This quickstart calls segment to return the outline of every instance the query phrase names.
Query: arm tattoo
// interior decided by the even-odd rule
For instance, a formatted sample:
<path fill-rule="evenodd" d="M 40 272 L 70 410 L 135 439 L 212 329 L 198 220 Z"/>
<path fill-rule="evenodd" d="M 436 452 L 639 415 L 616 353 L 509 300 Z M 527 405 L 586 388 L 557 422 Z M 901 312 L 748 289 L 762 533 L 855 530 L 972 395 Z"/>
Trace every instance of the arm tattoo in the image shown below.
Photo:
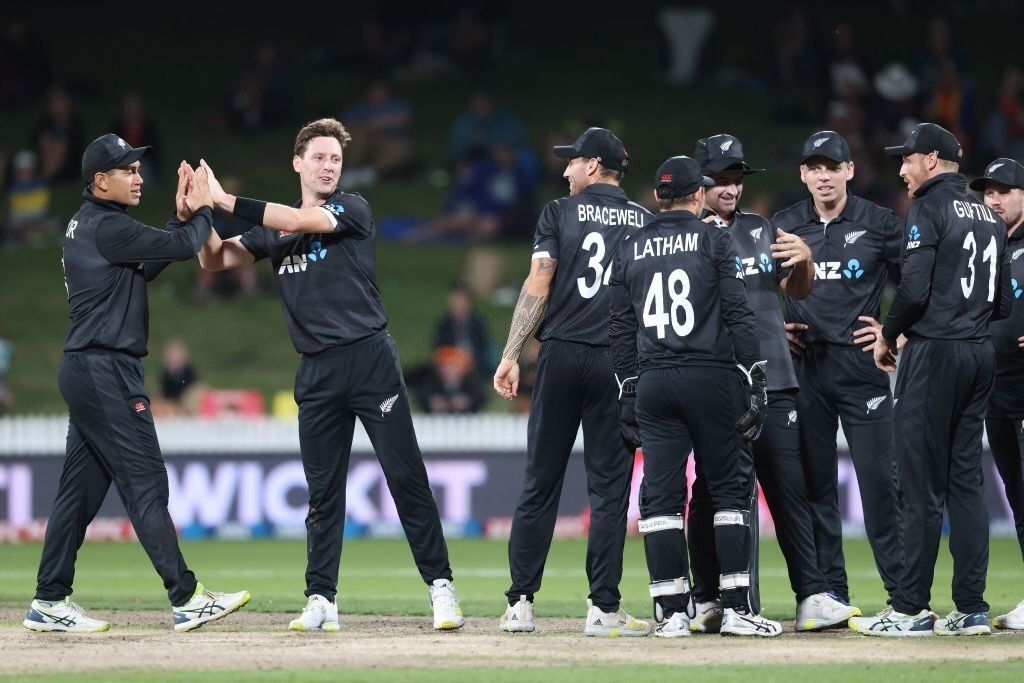
<path fill-rule="evenodd" d="M 532 295 L 527 292 L 525 283 L 514 312 L 507 344 L 503 352 L 503 358 L 516 362 L 520 355 L 525 344 L 542 319 L 547 307 L 549 295 Z"/>

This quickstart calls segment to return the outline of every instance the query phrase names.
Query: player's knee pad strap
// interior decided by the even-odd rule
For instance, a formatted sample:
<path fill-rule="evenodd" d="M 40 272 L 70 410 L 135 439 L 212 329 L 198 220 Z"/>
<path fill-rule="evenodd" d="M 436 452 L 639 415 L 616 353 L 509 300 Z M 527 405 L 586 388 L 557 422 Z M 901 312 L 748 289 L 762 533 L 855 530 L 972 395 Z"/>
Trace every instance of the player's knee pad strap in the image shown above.
<path fill-rule="evenodd" d="M 638 520 L 638 526 L 639 532 L 644 535 L 656 532 L 671 530 L 683 531 L 683 519 L 682 515 L 665 515 Z"/>
<path fill-rule="evenodd" d="M 741 526 L 749 526 L 749 517 L 748 512 L 741 510 L 719 510 L 714 513 L 714 520 L 713 524 L 715 527 L 732 525 Z"/>
<path fill-rule="evenodd" d="M 750 581 L 749 572 L 737 572 L 733 573 L 725 574 L 720 575 L 720 590 L 726 590 L 749 587 Z"/>
<path fill-rule="evenodd" d="M 650 597 L 654 598 L 672 595 L 684 595 L 690 592 L 690 585 L 688 577 L 680 577 L 680 578 L 651 582 L 649 586 Z"/>

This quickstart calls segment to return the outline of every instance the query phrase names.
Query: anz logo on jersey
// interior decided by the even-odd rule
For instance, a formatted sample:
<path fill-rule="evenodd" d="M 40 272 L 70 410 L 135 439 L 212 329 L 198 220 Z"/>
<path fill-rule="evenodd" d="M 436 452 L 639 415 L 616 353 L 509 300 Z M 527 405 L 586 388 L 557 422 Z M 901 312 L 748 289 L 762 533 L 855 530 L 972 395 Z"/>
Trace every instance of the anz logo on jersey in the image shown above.
<path fill-rule="evenodd" d="M 769 273 L 773 271 L 773 264 L 769 256 L 762 252 L 758 257 L 749 257 L 741 259 L 742 265 L 738 267 L 744 275 L 757 275 L 760 273 Z"/>
<path fill-rule="evenodd" d="M 858 259 L 850 259 L 847 263 L 828 261 L 830 262 L 816 262 L 814 266 L 815 273 L 814 280 L 824 280 L 859 279 L 864 275 L 865 271 Z"/>
<path fill-rule="evenodd" d="M 285 256 L 281 263 L 277 275 L 304 273 L 307 269 L 309 263 L 326 260 L 328 249 L 319 241 L 315 241 L 310 244 L 310 250 L 308 254 L 298 254 Z"/>

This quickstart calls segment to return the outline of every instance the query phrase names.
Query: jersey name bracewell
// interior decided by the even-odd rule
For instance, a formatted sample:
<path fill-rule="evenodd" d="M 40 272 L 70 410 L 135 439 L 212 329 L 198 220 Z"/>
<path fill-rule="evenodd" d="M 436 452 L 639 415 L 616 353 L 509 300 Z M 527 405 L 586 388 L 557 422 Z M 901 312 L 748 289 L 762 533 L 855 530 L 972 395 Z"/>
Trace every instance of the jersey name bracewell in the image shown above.
<path fill-rule="evenodd" d="M 647 238 L 643 240 L 638 240 L 633 243 L 634 262 L 647 257 L 667 256 L 683 252 L 692 252 L 697 251 L 699 242 L 699 233 L 678 234 L 662 237 L 656 236 Z"/>
<path fill-rule="evenodd" d="M 594 222 L 610 226 L 628 226 L 636 228 L 644 227 L 644 219 L 648 214 L 636 208 L 588 204 L 579 204 L 576 208 L 579 222 Z"/>

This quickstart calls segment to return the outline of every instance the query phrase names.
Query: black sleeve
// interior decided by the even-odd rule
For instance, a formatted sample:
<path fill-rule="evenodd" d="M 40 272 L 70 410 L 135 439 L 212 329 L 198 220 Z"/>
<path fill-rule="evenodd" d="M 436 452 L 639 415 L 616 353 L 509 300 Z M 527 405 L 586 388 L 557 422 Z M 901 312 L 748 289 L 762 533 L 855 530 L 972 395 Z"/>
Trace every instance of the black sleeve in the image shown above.
<path fill-rule="evenodd" d="M 557 260 L 559 253 L 559 230 L 561 210 L 559 200 L 551 200 L 544 208 L 539 216 L 535 231 L 533 245 L 533 257 L 540 258 L 552 258 Z"/>
<path fill-rule="evenodd" d="M 723 320 L 731 339 L 737 361 L 746 368 L 763 359 L 760 350 L 760 345 L 757 333 L 757 320 L 748 300 L 743 277 L 742 268 L 738 267 L 739 257 L 729 233 L 721 232 L 716 245 L 715 261 L 721 308 Z"/>
<path fill-rule="evenodd" d="M 270 255 L 270 249 L 269 240 L 271 236 L 271 230 L 260 226 L 255 226 L 240 235 L 239 241 L 241 245 L 251 253 L 252 253 L 256 261 L 266 258 Z"/>
<path fill-rule="evenodd" d="M 998 278 L 999 287 L 993 309 L 992 320 L 1010 319 L 1015 298 L 1014 292 L 1017 288 L 1011 274 L 1012 251 L 1004 243 Z M 1006 234 L 1005 227 L 1000 220 L 997 228 L 1002 236 Z"/>
<path fill-rule="evenodd" d="M 193 215 L 191 219 L 174 230 L 163 230 L 151 227 L 123 215 L 109 218 L 99 225 L 96 236 L 99 252 L 108 262 L 120 264 L 187 260 L 195 256 L 210 234 L 212 223 L 212 210 L 208 207 L 203 207 Z"/>
<path fill-rule="evenodd" d="M 143 269 L 147 282 L 154 280 L 165 268 L 173 262 L 170 260 L 158 262 L 148 262 L 143 265 Z M 165 230 L 173 230 L 182 227 L 185 223 L 178 219 L 176 215 L 172 215 L 165 226 Z"/>
<path fill-rule="evenodd" d="M 336 233 L 360 239 L 364 239 L 372 234 L 372 214 L 368 202 L 359 195 L 355 194 L 338 194 L 332 196 L 319 208 L 325 212 L 331 220 Z"/>
<path fill-rule="evenodd" d="M 884 245 L 883 249 L 884 259 L 888 265 L 888 270 L 898 279 L 901 268 L 901 252 L 903 243 L 904 221 L 889 209 L 884 209 L 883 234 Z"/>
<path fill-rule="evenodd" d="M 931 292 L 932 278 L 939 237 L 938 231 L 943 222 L 923 200 L 917 200 L 911 207 L 904 225 L 911 226 L 907 230 L 901 277 L 897 291 L 883 325 L 883 338 L 893 341 L 901 334 L 905 334 L 923 315 L 927 307 Z"/>
<path fill-rule="evenodd" d="M 620 246 L 616 254 L 609 283 L 609 295 L 610 299 L 609 310 L 609 331 L 614 371 L 620 379 L 637 376 L 638 368 L 637 336 L 638 325 L 630 294 L 625 285 L 626 252 L 631 239 L 627 238 Z"/>

